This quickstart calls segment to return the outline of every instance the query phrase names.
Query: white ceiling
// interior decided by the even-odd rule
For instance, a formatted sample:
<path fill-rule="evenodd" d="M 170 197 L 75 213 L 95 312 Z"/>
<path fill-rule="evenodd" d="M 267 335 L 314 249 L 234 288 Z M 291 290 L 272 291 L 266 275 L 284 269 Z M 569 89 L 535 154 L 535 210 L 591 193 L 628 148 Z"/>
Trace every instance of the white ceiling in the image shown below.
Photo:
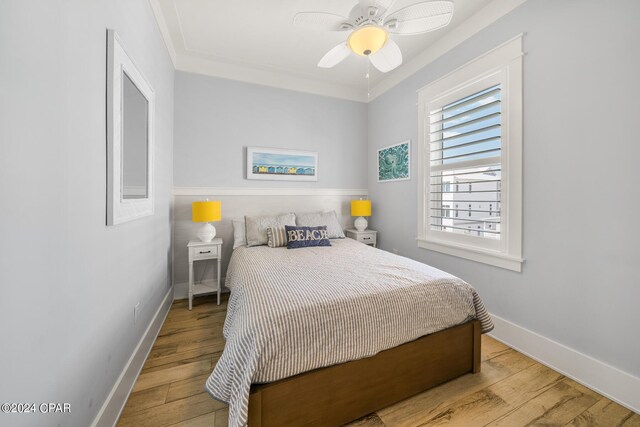
<path fill-rule="evenodd" d="M 332 0 L 150 0 L 164 37 L 177 69 L 262 84 L 362 101 L 367 101 L 367 82 L 364 76 L 367 69 L 367 59 L 354 54 L 332 69 L 321 69 L 315 65 L 327 51 L 347 38 L 348 32 L 321 32 L 297 28 L 292 25 L 294 14 L 303 11 L 322 11 L 346 16 L 357 1 Z M 443 29 L 420 35 L 406 36 L 392 36 L 401 48 L 404 64 L 389 73 L 383 74 L 371 67 L 372 94 L 380 82 L 403 74 L 403 68 L 416 59 L 445 37 L 457 31 L 464 24 L 469 27 L 485 26 L 525 0 L 454 0 L 455 10 L 451 24 Z M 397 0 L 391 11 L 416 3 L 421 0 Z"/>

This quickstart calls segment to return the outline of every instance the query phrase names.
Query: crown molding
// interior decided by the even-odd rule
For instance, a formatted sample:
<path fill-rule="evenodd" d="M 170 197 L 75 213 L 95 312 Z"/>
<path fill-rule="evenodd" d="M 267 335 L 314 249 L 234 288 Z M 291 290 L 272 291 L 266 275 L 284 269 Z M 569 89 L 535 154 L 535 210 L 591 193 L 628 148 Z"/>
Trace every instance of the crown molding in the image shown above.
<path fill-rule="evenodd" d="M 528 0 L 494 0 L 432 44 L 410 61 L 405 63 L 373 84 L 368 97 L 365 89 L 351 85 L 329 82 L 286 70 L 282 70 L 270 67 L 231 63 L 226 61 L 210 59 L 178 52 L 172 40 L 159 0 L 149 0 L 152 9 L 169 54 L 176 70 L 184 71 L 232 80 L 318 95 L 366 103 L 378 97 L 446 53 Z"/>
<path fill-rule="evenodd" d="M 178 70 L 261 85 L 331 97 L 360 102 L 367 102 L 366 92 L 359 88 L 352 86 L 333 83 L 311 78 L 303 77 L 295 73 L 263 67 L 235 64 L 178 53 L 176 59 L 176 69 Z"/>
<path fill-rule="evenodd" d="M 149 0 L 150 5 L 166 47 L 169 55 L 173 64 L 174 68 L 176 68 L 176 51 L 171 38 L 169 30 L 158 0 Z"/>
<path fill-rule="evenodd" d="M 494 0 L 451 31 L 436 41 L 415 57 L 378 81 L 370 90 L 371 94 L 370 101 L 376 98 L 394 87 L 466 40 L 470 38 L 499 19 L 527 1 L 528 0 Z"/>

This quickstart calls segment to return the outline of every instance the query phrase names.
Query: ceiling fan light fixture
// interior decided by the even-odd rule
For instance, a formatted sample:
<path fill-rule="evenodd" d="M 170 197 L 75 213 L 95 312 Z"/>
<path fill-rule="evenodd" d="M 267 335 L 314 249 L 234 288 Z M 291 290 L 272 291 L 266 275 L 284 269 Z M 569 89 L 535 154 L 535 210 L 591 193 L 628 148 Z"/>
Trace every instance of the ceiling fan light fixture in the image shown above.
<path fill-rule="evenodd" d="M 355 53 L 362 56 L 366 56 L 374 54 L 386 44 L 388 37 L 387 32 L 381 27 L 369 25 L 371 26 L 365 26 L 352 32 L 347 41 L 349 48 Z"/>

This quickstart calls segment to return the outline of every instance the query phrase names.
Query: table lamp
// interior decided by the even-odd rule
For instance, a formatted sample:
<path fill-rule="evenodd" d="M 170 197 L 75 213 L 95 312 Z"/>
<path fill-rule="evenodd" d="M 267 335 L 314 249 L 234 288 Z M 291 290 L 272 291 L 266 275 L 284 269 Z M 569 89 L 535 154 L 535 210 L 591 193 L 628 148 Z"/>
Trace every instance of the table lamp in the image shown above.
<path fill-rule="evenodd" d="M 371 200 L 359 200 L 351 200 L 351 216 L 355 216 L 359 217 L 354 221 L 354 227 L 359 231 L 363 231 L 367 229 L 368 223 L 364 217 L 371 216 Z"/>
<path fill-rule="evenodd" d="M 211 242 L 216 234 L 216 228 L 209 222 L 221 220 L 221 201 L 207 201 L 193 202 L 192 205 L 192 222 L 204 222 L 203 226 L 199 229 L 198 234 L 199 239 L 203 242 Z"/>

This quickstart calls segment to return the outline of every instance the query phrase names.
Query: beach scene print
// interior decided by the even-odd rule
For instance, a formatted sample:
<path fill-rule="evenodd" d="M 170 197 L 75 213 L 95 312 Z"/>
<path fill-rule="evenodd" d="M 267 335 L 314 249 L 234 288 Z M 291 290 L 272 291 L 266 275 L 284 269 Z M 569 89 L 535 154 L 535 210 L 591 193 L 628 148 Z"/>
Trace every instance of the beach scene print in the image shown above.
<path fill-rule="evenodd" d="M 253 174 L 264 175 L 291 175 L 316 176 L 316 160 L 315 156 L 309 155 L 298 155 L 274 153 L 254 152 L 252 160 L 252 170 Z"/>

